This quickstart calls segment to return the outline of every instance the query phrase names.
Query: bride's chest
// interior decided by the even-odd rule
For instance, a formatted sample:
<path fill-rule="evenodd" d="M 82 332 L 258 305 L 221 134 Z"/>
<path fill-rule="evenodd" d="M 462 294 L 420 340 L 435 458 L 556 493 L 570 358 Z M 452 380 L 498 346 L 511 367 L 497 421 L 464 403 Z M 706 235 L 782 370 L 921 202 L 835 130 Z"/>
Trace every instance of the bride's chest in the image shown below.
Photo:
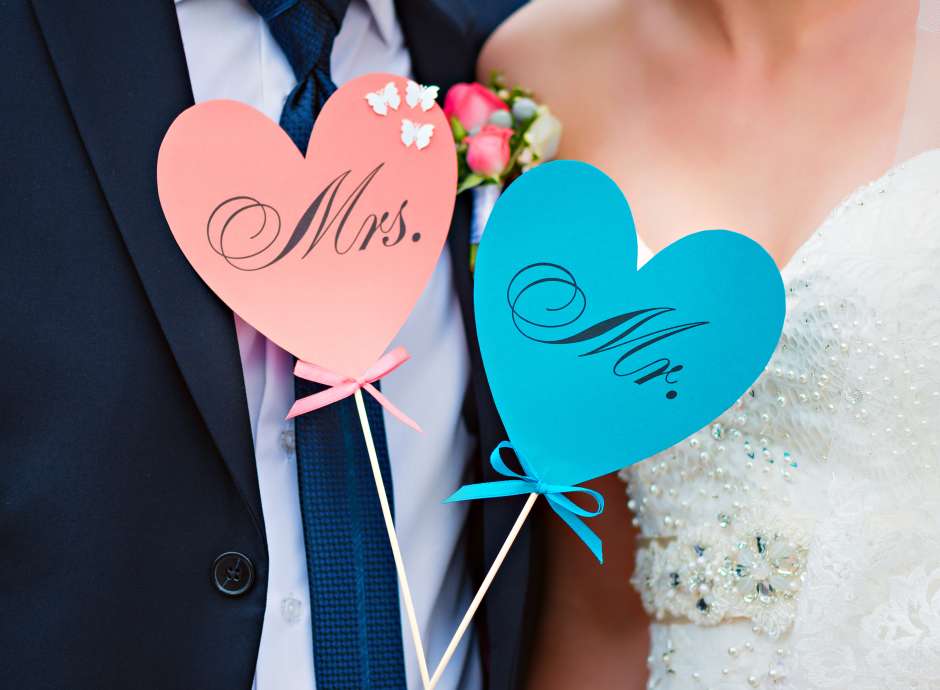
<path fill-rule="evenodd" d="M 878 181 L 847 199 L 783 270 L 788 312 L 778 348 L 762 375 L 731 409 L 676 446 L 623 470 L 635 522 L 643 538 L 633 579 L 649 612 L 662 620 L 686 620 L 707 625 L 745 619 L 757 634 L 781 635 L 793 625 L 805 581 L 819 587 L 820 570 L 830 572 L 847 591 L 859 588 L 870 575 L 869 564 L 907 564 L 935 531 L 931 508 L 940 496 L 940 424 L 940 289 L 931 269 L 940 259 L 940 152 L 912 164 L 918 174 L 900 173 Z"/>

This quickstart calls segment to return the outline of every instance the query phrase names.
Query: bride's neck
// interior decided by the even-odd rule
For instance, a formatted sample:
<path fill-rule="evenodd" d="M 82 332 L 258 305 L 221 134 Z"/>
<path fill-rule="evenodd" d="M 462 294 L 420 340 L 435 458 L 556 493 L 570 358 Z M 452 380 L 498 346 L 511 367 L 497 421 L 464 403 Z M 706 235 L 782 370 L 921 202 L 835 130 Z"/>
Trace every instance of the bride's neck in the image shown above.
<path fill-rule="evenodd" d="M 867 5 L 872 5 L 873 0 L 671 0 L 670 5 L 684 26 L 742 64 L 761 70 L 772 68 L 792 55 L 807 41 L 836 22 L 847 22 L 854 13 Z"/>

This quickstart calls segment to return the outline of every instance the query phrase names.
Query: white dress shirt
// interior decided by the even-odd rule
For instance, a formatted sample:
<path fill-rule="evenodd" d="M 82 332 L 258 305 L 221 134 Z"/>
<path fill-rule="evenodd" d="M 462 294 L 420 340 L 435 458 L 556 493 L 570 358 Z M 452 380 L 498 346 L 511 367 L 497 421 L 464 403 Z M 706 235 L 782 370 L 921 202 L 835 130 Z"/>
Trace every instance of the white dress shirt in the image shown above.
<path fill-rule="evenodd" d="M 382 381 L 385 394 L 423 426 L 424 433 L 416 433 L 387 414 L 385 418 L 393 481 L 397 529 L 430 665 L 440 658 L 473 593 L 467 573 L 462 537 L 467 507 L 440 502 L 459 485 L 472 446 L 460 415 L 469 375 L 464 329 L 452 284 L 450 264 L 446 249 L 425 291 L 393 344 L 405 346 L 414 358 Z M 255 690 L 312 690 L 315 686 L 309 598 L 292 424 L 284 419 L 294 399 L 291 357 L 236 316 L 236 324 L 253 436 L 269 556 L 267 600 L 255 678 Z M 176 7 L 195 102 L 223 98 L 245 101 L 277 122 L 286 96 L 296 84 L 292 69 L 262 20 L 245 0 L 177 0 Z M 332 52 L 332 76 L 338 85 L 368 72 L 381 71 L 410 76 L 411 63 L 391 0 L 352 0 Z M 443 690 L 474 690 L 482 685 L 476 640 L 465 641 L 439 686 Z M 403 617 L 403 637 L 408 687 L 421 687 L 415 651 Z"/>

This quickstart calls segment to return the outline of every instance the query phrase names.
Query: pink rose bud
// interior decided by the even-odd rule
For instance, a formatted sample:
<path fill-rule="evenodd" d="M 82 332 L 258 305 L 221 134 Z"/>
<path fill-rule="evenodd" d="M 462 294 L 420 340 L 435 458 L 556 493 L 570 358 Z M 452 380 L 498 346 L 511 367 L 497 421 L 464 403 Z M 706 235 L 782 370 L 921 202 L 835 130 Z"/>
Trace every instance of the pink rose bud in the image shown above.
<path fill-rule="evenodd" d="M 449 89 L 445 98 L 443 110 L 448 119 L 456 117 L 467 132 L 472 133 L 485 125 L 493 112 L 500 110 L 509 110 L 508 106 L 491 91 L 478 83 L 458 83 Z"/>
<path fill-rule="evenodd" d="M 511 129 L 492 125 L 484 125 L 478 133 L 467 137 L 468 150 L 466 156 L 468 166 L 473 172 L 483 176 L 490 177 L 498 176 L 506 166 L 511 155 L 509 143 L 513 133 Z"/>

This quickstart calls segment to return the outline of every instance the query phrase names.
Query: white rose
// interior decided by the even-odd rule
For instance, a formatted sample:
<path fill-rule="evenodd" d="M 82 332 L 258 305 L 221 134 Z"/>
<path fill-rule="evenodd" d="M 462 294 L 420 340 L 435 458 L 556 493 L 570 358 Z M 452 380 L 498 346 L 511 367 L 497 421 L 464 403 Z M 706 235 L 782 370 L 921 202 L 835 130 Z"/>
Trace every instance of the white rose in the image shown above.
<path fill-rule="evenodd" d="M 539 109 L 538 115 L 524 135 L 525 140 L 539 162 L 550 160 L 556 155 L 559 147 L 562 130 L 561 122 L 544 106 Z"/>

